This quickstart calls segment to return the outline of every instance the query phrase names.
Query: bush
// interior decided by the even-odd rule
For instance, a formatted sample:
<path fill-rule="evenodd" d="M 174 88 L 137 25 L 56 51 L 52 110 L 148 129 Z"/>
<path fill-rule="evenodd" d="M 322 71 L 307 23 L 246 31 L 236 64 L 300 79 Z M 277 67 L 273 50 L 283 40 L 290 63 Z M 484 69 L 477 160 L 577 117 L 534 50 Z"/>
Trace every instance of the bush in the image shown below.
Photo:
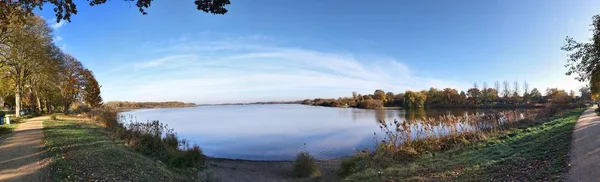
<path fill-rule="evenodd" d="M 52 114 L 50 118 L 52 120 L 57 120 L 57 115 L 56 114 Z"/>
<path fill-rule="evenodd" d="M 337 172 L 338 176 L 342 178 L 346 177 L 350 175 L 361 171 L 365 169 L 371 165 L 367 164 L 372 160 L 370 160 L 370 156 L 371 154 L 367 151 L 362 151 L 355 155 L 348 158 L 342 159 L 341 165 L 339 170 Z"/>
<path fill-rule="evenodd" d="M 320 169 L 319 168 L 314 158 L 307 152 L 300 152 L 297 156 L 297 157 L 293 165 L 292 176 L 301 178 L 308 177 L 316 177 L 321 175 Z"/>

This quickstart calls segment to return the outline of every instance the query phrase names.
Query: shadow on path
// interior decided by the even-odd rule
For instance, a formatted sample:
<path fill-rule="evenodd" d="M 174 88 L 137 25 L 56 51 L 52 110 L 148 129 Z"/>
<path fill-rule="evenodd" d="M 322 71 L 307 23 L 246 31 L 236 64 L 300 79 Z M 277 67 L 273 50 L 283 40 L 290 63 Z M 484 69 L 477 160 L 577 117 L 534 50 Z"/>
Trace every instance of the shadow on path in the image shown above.
<path fill-rule="evenodd" d="M 50 118 L 47 115 L 26 120 L 25 122 L 20 124 L 12 133 L 0 140 L 0 181 L 46 181 L 46 174 L 45 170 L 51 160 L 44 158 L 45 151 L 42 143 L 44 138 L 42 121 Z"/>

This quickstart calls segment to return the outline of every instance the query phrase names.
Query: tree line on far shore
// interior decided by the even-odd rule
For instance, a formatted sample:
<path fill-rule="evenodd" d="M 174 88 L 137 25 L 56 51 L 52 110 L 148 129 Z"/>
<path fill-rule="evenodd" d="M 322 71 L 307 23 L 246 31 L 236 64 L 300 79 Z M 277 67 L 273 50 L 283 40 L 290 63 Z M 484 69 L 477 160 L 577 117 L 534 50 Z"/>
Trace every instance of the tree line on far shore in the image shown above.
<path fill-rule="evenodd" d="M 67 113 L 82 106 L 89 108 L 99 107 L 102 103 L 100 92 L 100 86 L 91 70 L 87 69 L 74 57 L 62 51 L 53 41 L 52 29 L 48 25 L 44 19 L 38 16 L 13 16 L 0 22 L 4 25 L 0 29 L 0 109 L 15 110 L 15 115 L 20 117 L 22 109 L 33 113 L 56 112 L 62 112 Z"/>
<path fill-rule="evenodd" d="M 491 88 L 484 82 L 481 88 L 475 83 L 472 88 L 468 89 L 466 92 L 451 88 L 439 89 L 433 87 L 428 90 L 416 91 L 406 91 L 403 93 L 386 92 L 380 89 L 376 90 L 373 94 L 367 94 L 363 95 L 353 92 L 351 97 L 341 97 L 337 99 L 325 99 L 321 98 L 304 100 L 301 104 L 332 107 L 351 107 L 373 109 L 387 107 L 399 107 L 415 109 L 424 108 L 469 108 L 534 107 L 543 104 L 549 103 L 558 104 L 583 103 L 591 99 L 589 87 L 580 88 L 578 96 L 574 90 L 568 92 L 557 88 L 547 88 L 544 95 L 536 88 L 529 90 L 529 86 L 527 82 L 522 83 L 522 89 L 517 80 L 512 83 L 507 81 L 499 82 L 497 80 Z"/>
<path fill-rule="evenodd" d="M 109 101 L 104 104 L 104 106 L 120 110 L 125 109 L 132 109 L 153 108 L 162 108 L 183 107 L 192 107 L 197 105 L 193 103 L 186 103 L 177 101 L 159 102 L 144 102 L 122 101 Z"/>

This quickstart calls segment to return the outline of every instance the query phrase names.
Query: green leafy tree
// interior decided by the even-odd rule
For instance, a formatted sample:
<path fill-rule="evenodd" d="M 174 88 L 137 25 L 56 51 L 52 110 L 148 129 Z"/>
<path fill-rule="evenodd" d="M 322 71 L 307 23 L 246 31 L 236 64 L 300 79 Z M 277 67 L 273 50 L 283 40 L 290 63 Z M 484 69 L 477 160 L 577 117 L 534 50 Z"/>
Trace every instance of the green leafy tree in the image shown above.
<path fill-rule="evenodd" d="M 567 75 L 576 75 L 576 79 L 583 82 L 590 81 L 591 91 L 593 96 L 600 94 L 600 69 L 598 69 L 600 64 L 600 15 L 594 15 L 592 19 L 591 29 L 592 33 L 592 37 L 589 42 L 579 42 L 570 37 L 566 37 L 566 42 L 561 49 L 569 53 L 567 63 L 565 66 L 568 68 Z"/>

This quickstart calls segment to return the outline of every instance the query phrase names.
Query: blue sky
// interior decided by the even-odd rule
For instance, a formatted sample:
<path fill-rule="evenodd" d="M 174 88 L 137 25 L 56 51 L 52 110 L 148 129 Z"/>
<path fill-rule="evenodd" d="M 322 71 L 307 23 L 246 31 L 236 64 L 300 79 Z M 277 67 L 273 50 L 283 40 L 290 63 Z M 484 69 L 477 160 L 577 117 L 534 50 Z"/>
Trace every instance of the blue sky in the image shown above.
<path fill-rule="evenodd" d="M 55 41 L 64 51 L 73 55 L 94 72 L 102 87 L 102 96 L 107 100 L 163 101 L 176 100 L 199 103 L 211 103 L 292 100 L 308 98 L 350 96 L 352 92 L 371 93 L 376 89 L 396 92 L 425 89 L 430 87 L 467 89 L 476 82 L 480 85 L 485 81 L 491 86 L 495 80 L 528 81 L 531 88 L 557 87 L 573 91 L 584 85 L 565 75 L 566 53 L 560 50 L 566 35 L 587 41 L 592 16 L 600 11 L 600 2 L 591 0 L 572 1 L 562 0 L 551 1 L 491 0 L 464 0 L 454 1 L 436 0 L 414 1 L 318 0 L 290 1 L 261 0 L 251 1 L 233 0 L 227 15 L 209 15 L 196 10 L 192 0 L 167 1 L 163 0 L 154 1 L 146 16 L 141 15 L 133 4 L 116 0 L 100 6 L 90 7 L 83 3 L 78 6 L 79 14 L 72 17 L 72 23 L 50 24 L 54 27 Z M 53 18 L 52 8 L 45 8 L 40 14 L 51 23 Z"/>

